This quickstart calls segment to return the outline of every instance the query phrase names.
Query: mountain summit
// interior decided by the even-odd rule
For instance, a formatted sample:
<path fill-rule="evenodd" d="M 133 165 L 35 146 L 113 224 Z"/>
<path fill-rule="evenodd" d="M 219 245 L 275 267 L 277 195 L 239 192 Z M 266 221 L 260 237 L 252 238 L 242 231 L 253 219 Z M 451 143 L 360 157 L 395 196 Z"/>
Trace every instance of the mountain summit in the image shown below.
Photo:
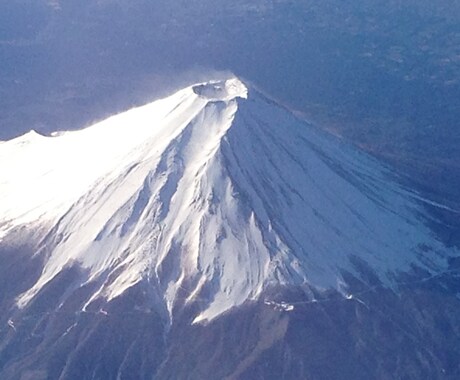
<path fill-rule="evenodd" d="M 60 296 L 62 301 L 82 286 L 94 283 L 93 291 L 82 301 L 81 310 L 86 310 L 94 304 L 115 299 L 136 284 L 144 284 L 150 293 L 154 307 L 171 320 L 177 308 L 194 303 L 198 305 L 192 323 L 209 321 L 237 306 L 260 297 L 267 289 L 290 285 L 321 290 L 336 289 L 348 298 L 345 273 L 365 281 L 364 267 L 386 287 L 396 286 L 398 275 L 417 267 L 433 273 L 445 266 L 449 251 L 433 235 L 426 225 L 428 219 L 420 196 L 399 185 L 387 167 L 370 157 L 315 129 L 278 104 L 234 78 L 194 85 L 166 98 L 112 117 L 80 131 L 56 133 L 48 138 L 32 132 L 13 140 L 0 143 L 0 243 L 20 240 L 24 230 L 39 230 L 36 252 L 42 259 L 42 270 L 35 283 L 16 298 L 18 309 L 24 309 L 67 268 L 79 267 L 79 274 Z"/>

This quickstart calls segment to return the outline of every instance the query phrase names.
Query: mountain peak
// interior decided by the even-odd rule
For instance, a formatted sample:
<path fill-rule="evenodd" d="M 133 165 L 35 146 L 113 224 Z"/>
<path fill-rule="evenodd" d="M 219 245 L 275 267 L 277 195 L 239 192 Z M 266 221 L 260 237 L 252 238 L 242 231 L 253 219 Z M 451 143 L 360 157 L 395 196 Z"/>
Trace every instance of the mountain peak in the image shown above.
<path fill-rule="evenodd" d="M 228 101 L 237 98 L 241 98 L 246 99 L 248 95 L 248 90 L 244 83 L 240 80 L 235 77 L 230 79 L 224 80 L 214 80 L 204 83 L 199 84 L 192 86 L 194 93 L 212 101 Z"/>

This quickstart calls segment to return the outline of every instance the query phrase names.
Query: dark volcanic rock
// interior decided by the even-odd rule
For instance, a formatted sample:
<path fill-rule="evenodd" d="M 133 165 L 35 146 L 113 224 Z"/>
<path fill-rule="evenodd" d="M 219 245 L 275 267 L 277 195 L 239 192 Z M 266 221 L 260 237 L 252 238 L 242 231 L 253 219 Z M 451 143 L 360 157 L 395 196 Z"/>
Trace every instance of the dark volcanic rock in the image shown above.
<path fill-rule="evenodd" d="M 81 301 L 87 289 L 76 289 L 62 306 L 55 303 L 69 288 L 64 283 L 70 284 L 78 269 L 70 269 L 54 280 L 33 304 L 23 311 L 5 308 L 2 320 L 0 355 L 0 378 L 5 379 L 249 379 L 456 379 L 460 376 L 459 358 L 460 354 L 460 301 L 457 296 L 460 273 L 453 263 L 451 272 L 426 280 L 414 276 L 408 277 L 397 293 L 379 286 L 366 290 L 358 288 L 347 298 L 335 293 L 325 294 L 314 301 L 303 290 L 283 289 L 269 292 L 258 302 L 249 303 L 229 312 L 206 325 L 191 325 L 195 304 L 181 310 L 171 324 L 152 308 L 145 284 L 139 284 L 112 302 L 90 307 L 83 313 Z M 275 307 L 283 301 L 295 307 L 289 311 Z M 9 270 L 17 269 L 18 263 L 10 257 Z M 14 328 L 7 324 L 10 313 Z"/>

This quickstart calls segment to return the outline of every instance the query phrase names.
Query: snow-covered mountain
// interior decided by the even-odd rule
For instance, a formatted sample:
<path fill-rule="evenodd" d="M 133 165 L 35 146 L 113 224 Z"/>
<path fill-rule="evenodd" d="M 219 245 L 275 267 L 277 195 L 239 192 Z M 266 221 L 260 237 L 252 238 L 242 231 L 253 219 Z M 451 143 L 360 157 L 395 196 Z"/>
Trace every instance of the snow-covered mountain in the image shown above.
<path fill-rule="evenodd" d="M 184 89 L 171 96 L 112 117 L 80 131 L 57 132 L 47 138 L 32 131 L 17 139 L 0 142 L 0 333 L 0 378 L 9 380 L 82 379 L 328 379 L 459 378 L 458 356 L 460 352 L 460 298 L 458 249 L 444 245 L 434 232 L 433 207 L 456 218 L 456 211 L 430 201 L 378 161 L 299 119 L 283 106 L 235 78 L 198 84 Z"/>
<path fill-rule="evenodd" d="M 9 243 L 20 240 L 26 230 L 37 230 L 37 256 L 43 257 L 43 268 L 36 282 L 16 299 L 18 308 L 23 309 L 54 279 L 67 268 L 78 266 L 82 272 L 62 296 L 61 303 L 76 289 L 87 284 L 98 284 L 83 302 L 83 312 L 95 301 L 115 299 L 137 283 L 148 282 L 154 307 L 169 319 L 173 318 L 175 308 L 195 302 L 200 306 L 192 322 L 209 321 L 236 306 L 258 298 L 266 289 L 288 285 L 325 290 L 332 288 L 349 297 L 344 273 L 362 278 L 363 263 L 386 287 L 396 287 L 399 275 L 416 267 L 435 274 L 447 266 L 447 258 L 454 253 L 437 240 L 426 225 L 430 218 L 424 210 L 425 199 L 398 184 L 391 172 L 377 161 L 316 130 L 255 90 L 250 90 L 237 78 L 194 85 L 166 98 L 112 117 L 80 131 L 56 133 L 49 138 L 32 132 L 16 139 L 0 143 L 0 239 Z"/>

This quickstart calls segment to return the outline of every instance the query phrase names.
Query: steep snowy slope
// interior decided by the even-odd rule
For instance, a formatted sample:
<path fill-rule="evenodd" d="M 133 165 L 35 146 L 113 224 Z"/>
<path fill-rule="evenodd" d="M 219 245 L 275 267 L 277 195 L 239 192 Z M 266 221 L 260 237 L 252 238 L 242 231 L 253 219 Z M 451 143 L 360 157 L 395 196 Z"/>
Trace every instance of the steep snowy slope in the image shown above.
<path fill-rule="evenodd" d="M 78 264 L 84 271 L 76 287 L 91 282 L 99 283 L 98 288 L 87 300 L 85 308 L 97 299 L 112 300 L 140 281 L 147 281 L 152 290 L 157 308 L 171 317 L 177 305 L 199 301 L 200 311 L 193 322 L 210 320 L 233 307 L 258 297 L 264 289 L 283 284 L 307 284 L 321 289 L 336 288 L 347 294 L 342 275 L 345 271 L 361 276 L 356 263 L 373 270 L 385 285 L 395 286 L 398 273 L 410 270 L 414 264 L 432 272 L 443 267 L 449 252 L 427 229 L 422 199 L 393 182 L 387 169 L 371 158 L 323 135 L 256 91 L 249 91 L 237 78 L 224 81 L 215 81 L 186 88 L 170 97 L 110 118 L 82 131 L 57 133 L 51 138 L 31 132 L 17 139 L 0 143 L 0 239 L 19 239 L 23 230 L 39 228 L 47 232 L 39 244 L 40 253 L 44 258 L 44 268 L 37 282 L 18 298 L 18 306 L 23 309 L 54 278 L 66 268 Z"/>

